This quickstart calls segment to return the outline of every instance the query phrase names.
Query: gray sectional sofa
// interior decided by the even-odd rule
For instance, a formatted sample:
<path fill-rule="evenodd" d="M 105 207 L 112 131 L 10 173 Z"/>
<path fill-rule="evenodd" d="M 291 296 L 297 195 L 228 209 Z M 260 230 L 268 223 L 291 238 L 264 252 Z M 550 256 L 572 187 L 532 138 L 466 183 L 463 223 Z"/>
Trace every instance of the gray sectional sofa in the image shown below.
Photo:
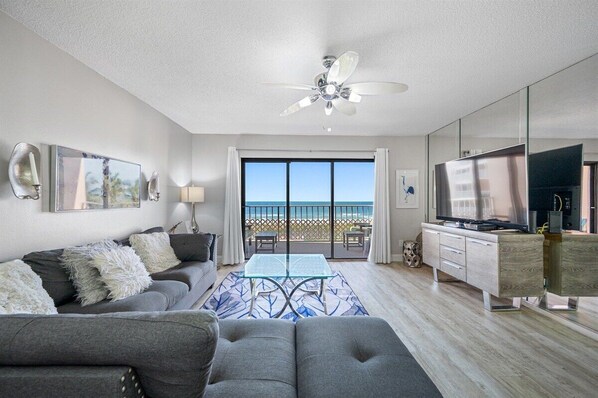
<path fill-rule="evenodd" d="M 85 315 L 64 314 L 44 316 L 24 315 L 0 316 L 0 397 L 166 397 L 170 398 L 187 397 L 323 398 L 441 397 L 440 393 L 388 324 L 381 319 L 369 317 L 318 317 L 299 320 L 296 324 L 285 320 L 218 320 L 211 311 L 172 311 L 162 312 Z"/>
<path fill-rule="evenodd" d="M 188 309 L 197 302 L 201 295 L 214 284 L 217 278 L 216 254 L 217 250 L 217 236 L 212 234 L 179 234 L 170 236 L 171 245 L 177 256 L 182 262 L 177 266 L 162 272 L 151 275 L 153 281 L 150 287 L 140 294 L 117 301 L 106 300 L 92 305 L 82 306 L 75 298 L 76 291 L 60 261 L 63 249 L 49 250 L 30 253 L 24 256 L 23 260 L 40 276 L 44 288 L 53 300 L 59 313 L 82 313 L 93 314 L 115 312 L 142 311 L 164 311 Z M 143 233 L 162 232 L 162 228 L 153 228 Z M 127 246 L 128 238 L 118 242 Z M 199 258 L 208 260 L 198 262 Z"/>
<path fill-rule="evenodd" d="M 181 310 L 190 307 L 216 280 L 216 235 L 207 241 L 196 235 L 171 235 L 171 244 L 182 263 L 176 267 L 152 276 L 152 286 L 139 295 L 115 302 L 106 301 L 83 307 L 75 299 L 75 291 L 59 261 L 62 249 L 31 253 L 23 258 L 41 278 L 43 285 L 57 305 L 59 315 L 0 315 L 0 397 L 18 397 L 80 398 L 84 397 L 153 398 L 206 397 L 210 398 L 241 397 L 260 398 L 441 397 L 439 391 L 387 323 L 381 319 L 368 317 L 318 317 L 299 320 L 296 324 L 288 320 L 272 319 L 218 320 L 213 311 Z"/>

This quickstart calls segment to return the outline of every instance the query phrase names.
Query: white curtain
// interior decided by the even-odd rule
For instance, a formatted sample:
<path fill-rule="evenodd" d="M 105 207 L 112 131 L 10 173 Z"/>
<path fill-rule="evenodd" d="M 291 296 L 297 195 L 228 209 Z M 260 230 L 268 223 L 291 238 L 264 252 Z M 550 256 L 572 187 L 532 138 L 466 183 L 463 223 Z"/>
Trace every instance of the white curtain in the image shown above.
<path fill-rule="evenodd" d="M 375 174 L 374 201 L 372 231 L 368 261 L 376 263 L 391 263 L 391 258 L 390 235 L 389 178 L 390 174 L 389 167 L 389 150 L 386 148 L 377 148 L 375 155 Z"/>
<path fill-rule="evenodd" d="M 228 147 L 228 158 L 226 180 L 225 207 L 223 241 L 223 264 L 237 264 L 243 262 L 245 257 L 241 225 L 241 190 L 240 167 L 240 160 L 238 152 L 235 147 Z"/>

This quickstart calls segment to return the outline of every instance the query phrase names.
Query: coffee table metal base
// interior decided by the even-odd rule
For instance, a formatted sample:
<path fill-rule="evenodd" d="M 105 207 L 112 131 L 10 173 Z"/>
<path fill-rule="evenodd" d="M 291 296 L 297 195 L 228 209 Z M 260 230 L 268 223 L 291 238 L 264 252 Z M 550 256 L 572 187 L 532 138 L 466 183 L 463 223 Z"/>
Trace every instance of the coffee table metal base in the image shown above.
<path fill-rule="evenodd" d="M 255 301 L 259 295 L 269 294 L 277 290 L 280 290 L 285 298 L 285 303 L 281 310 L 273 318 L 279 318 L 284 312 L 287 306 L 300 318 L 304 318 L 293 306 L 291 299 L 294 293 L 298 290 L 309 293 L 317 294 L 322 300 L 325 314 L 328 316 L 325 290 L 326 292 L 326 278 L 315 277 L 307 278 L 296 284 L 290 278 L 286 278 L 280 283 L 273 278 L 263 277 L 258 278 L 249 278 L 251 291 L 251 295 L 250 308 L 248 318 L 251 318 L 253 311 Z M 275 288 L 264 291 L 258 291 L 256 287 L 256 279 L 262 279 L 271 282 L 275 285 Z M 302 288 L 306 283 L 318 279 L 320 280 L 320 288 L 316 290 L 311 290 Z M 294 285 L 293 289 L 288 294 L 283 284 L 289 279 Z"/>

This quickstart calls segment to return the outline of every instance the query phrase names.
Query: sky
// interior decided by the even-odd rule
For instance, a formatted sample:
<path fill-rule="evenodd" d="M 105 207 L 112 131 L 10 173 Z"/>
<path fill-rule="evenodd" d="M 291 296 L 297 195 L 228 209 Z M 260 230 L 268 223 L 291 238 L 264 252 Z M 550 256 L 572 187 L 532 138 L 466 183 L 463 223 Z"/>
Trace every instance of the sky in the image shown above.
<path fill-rule="evenodd" d="M 290 162 L 290 186 L 291 202 L 305 202 L 309 201 L 326 202 L 330 201 L 330 162 Z M 286 201 L 286 163 L 251 163 L 247 162 L 245 166 L 246 202 L 263 201 Z M 374 162 L 335 162 L 335 202 L 345 202 L 364 201 L 373 202 L 374 178 Z"/>

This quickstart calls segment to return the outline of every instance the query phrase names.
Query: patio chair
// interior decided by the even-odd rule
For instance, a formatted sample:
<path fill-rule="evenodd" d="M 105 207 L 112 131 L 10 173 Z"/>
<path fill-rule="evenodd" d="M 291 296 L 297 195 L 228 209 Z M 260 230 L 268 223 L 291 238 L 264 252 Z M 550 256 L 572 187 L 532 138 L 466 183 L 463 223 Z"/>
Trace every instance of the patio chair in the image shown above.
<path fill-rule="evenodd" d="M 353 226 L 347 231 L 343 231 L 343 247 L 349 249 L 352 247 L 357 247 L 364 248 L 365 244 L 365 240 L 366 234 L 359 226 Z"/>

